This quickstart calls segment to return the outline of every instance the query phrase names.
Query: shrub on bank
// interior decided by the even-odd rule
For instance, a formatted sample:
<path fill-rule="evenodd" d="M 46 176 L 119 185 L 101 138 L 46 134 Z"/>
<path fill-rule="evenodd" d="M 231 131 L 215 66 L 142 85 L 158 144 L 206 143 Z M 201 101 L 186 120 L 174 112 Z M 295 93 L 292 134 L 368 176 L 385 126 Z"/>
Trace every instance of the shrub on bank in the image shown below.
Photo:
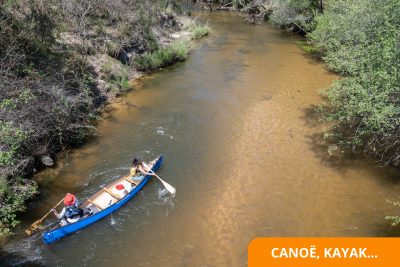
<path fill-rule="evenodd" d="M 293 30 L 298 31 L 304 34 L 312 31 L 315 27 L 315 23 L 314 19 L 320 7 L 320 1 L 312 0 L 281 0 L 279 1 L 273 1 L 273 11 L 269 18 L 272 23 L 277 26 L 283 29 L 287 29 L 291 28 Z"/>
<path fill-rule="evenodd" d="M 137 67 L 136 68 L 142 71 L 152 71 L 164 67 L 168 66 L 176 62 L 184 60 L 188 56 L 189 50 L 189 46 L 188 41 L 184 40 L 178 40 L 166 47 L 162 47 L 150 53 L 147 53 L 137 58 L 133 64 Z"/>
<path fill-rule="evenodd" d="M 21 147 L 23 143 L 24 139 L 26 139 L 26 133 L 19 128 L 13 125 L 13 123 L 0 120 L 0 142 L 1 146 L 0 155 L 0 167 L 5 168 L 8 166 L 13 165 L 18 157 L 18 153 L 20 153 Z M 16 107 L 16 104 L 11 100 L 7 99 L 0 102 L 0 107 L 5 108 L 5 106 L 9 106 Z"/>
<path fill-rule="evenodd" d="M 16 226 L 19 222 L 17 218 L 17 213 L 25 210 L 25 201 L 32 197 L 37 191 L 37 186 L 32 180 L 24 179 L 20 177 L 15 177 L 12 179 L 8 179 L 4 176 L 0 176 L 0 236 L 4 236 L 8 235 L 12 233 L 12 228 Z"/>
<path fill-rule="evenodd" d="M 399 47 L 400 29 L 400 2 L 396 0 L 373 1 L 365 0 L 329 2 L 323 14 L 317 16 L 317 27 L 309 36 L 312 42 L 323 54 L 323 58 L 330 68 L 342 74 L 343 78 L 335 82 L 325 93 L 327 100 L 323 109 L 325 117 L 332 127 L 327 135 L 333 137 L 337 142 L 335 146 L 354 151 L 361 151 L 378 156 L 383 162 L 389 164 L 400 165 L 400 85 L 400 51 Z"/>

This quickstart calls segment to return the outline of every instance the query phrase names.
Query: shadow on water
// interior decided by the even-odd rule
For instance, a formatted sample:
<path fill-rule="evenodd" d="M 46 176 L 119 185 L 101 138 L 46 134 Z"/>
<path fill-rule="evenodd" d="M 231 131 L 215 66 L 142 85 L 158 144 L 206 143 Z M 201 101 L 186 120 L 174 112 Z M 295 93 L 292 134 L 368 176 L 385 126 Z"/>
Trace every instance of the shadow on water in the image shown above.
<path fill-rule="evenodd" d="M 383 164 L 378 160 L 374 160 L 360 152 L 358 153 L 345 152 L 341 154 L 337 153 L 331 156 L 328 152 L 329 146 L 335 144 L 330 140 L 324 139 L 322 131 L 307 136 L 308 142 L 312 151 L 315 153 L 322 163 L 341 172 L 345 172 L 351 170 L 369 169 L 379 182 L 387 184 L 400 184 L 400 169 L 392 168 Z M 320 128 L 324 125 L 321 121 L 321 115 L 318 110 L 318 106 L 312 105 L 308 108 L 303 109 L 304 116 L 302 118 L 309 127 L 316 127 Z"/>
<path fill-rule="evenodd" d="M 20 254 L 13 252 L 8 252 L 0 250 L 0 266 L 5 267 L 12 267 L 17 266 L 26 267 L 42 267 L 46 266 L 41 262 L 36 260 L 34 260 L 29 257 L 25 257 L 20 255 Z"/>
<path fill-rule="evenodd" d="M 388 224 L 378 224 L 380 225 L 375 225 L 375 235 L 373 236 L 380 237 L 400 237 L 400 226 L 392 226 L 388 227 Z"/>
<path fill-rule="evenodd" d="M 301 118 L 304 122 L 305 120 L 306 125 L 313 128 L 319 126 L 321 126 L 320 118 L 321 118 L 320 114 L 317 109 L 318 109 L 318 106 L 316 105 L 311 105 L 310 107 L 306 108 L 303 109 L 303 115 Z"/>

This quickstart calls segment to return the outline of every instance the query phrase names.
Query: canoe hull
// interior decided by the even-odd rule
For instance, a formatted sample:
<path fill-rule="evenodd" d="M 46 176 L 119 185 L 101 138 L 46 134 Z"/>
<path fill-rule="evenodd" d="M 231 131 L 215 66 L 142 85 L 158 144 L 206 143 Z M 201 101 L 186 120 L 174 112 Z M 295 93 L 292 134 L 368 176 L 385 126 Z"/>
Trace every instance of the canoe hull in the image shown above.
<path fill-rule="evenodd" d="M 50 244 L 68 235 L 86 227 L 94 223 L 112 213 L 117 210 L 136 195 L 147 183 L 152 176 L 148 175 L 143 178 L 142 182 L 138 185 L 122 199 L 116 203 L 97 213 L 79 221 L 75 223 L 60 227 L 54 230 L 48 231 L 43 234 L 43 240 L 45 244 Z M 164 160 L 162 154 L 155 164 L 152 169 L 155 172 L 160 168 Z"/>

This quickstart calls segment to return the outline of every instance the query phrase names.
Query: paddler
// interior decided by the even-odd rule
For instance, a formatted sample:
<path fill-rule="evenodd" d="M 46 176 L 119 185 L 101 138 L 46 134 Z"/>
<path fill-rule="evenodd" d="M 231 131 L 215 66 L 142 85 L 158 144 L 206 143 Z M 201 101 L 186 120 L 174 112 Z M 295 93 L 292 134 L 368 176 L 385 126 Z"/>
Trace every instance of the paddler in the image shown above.
<path fill-rule="evenodd" d="M 52 210 L 55 215 L 61 220 L 65 220 L 69 223 L 71 223 L 77 221 L 80 217 L 84 215 L 83 209 L 79 208 L 80 203 L 78 199 L 73 194 L 67 193 L 65 197 L 64 198 L 64 203 L 65 207 L 62 209 L 61 213 L 58 214 L 54 208 Z"/>
<path fill-rule="evenodd" d="M 138 157 L 134 157 L 130 171 L 131 176 L 134 180 L 136 177 L 136 180 L 138 176 L 150 175 L 154 175 L 153 174 L 148 172 L 144 166 L 142 164 L 142 160 Z"/>

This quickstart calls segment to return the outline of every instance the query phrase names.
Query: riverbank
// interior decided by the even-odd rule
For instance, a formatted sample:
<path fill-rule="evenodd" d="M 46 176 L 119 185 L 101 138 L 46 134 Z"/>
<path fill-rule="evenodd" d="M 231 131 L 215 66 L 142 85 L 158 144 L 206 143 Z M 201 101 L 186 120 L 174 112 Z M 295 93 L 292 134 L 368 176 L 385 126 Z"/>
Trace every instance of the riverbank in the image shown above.
<path fill-rule="evenodd" d="M 101 6 L 89 1 L 85 3 L 32 3 L 26 6 L 18 2 L 1 4 L 0 9 L 1 36 L 0 71 L 2 78 L 0 100 L 0 235 L 9 235 L 18 222 L 17 213 L 25 210 L 25 202 L 39 191 L 35 182 L 29 179 L 37 170 L 55 165 L 60 151 L 82 144 L 87 138 L 96 134 L 96 124 L 104 107 L 120 95 L 132 89 L 131 81 L 147 73 L 185 59 L 189 52 L 189 41 L 207 34 L 209 28 L 186 17 L 176 15 L 172 7 L 165 7 L 158 3 L 148 6 L 136 3 L 133 7 L 128 3 L 107 3 Z"/>

